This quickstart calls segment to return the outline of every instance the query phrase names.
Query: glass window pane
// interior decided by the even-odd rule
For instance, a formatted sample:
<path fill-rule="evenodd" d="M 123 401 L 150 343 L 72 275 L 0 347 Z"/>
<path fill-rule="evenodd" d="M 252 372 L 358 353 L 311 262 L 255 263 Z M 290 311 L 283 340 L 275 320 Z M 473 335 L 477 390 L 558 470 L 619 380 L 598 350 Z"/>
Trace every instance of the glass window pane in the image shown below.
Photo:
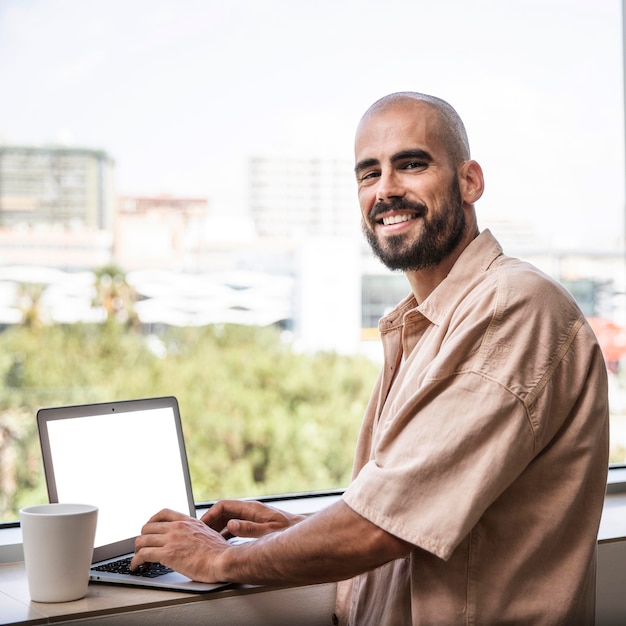
<path fill-rule="evenodd" d="M 484 169 L 488 188 L 477 206 L 480 227 L 492 229 L 508 254 L 527 259 L 564 284 L 577 299 L 601 341 L 611 379 L 612 463 L 626 463 L 626 264 L 624 250 L 624 131 L 621 2 L 414 0 L 341 2 L 150 0 L 86 3 L 79 0 L 6 0 L 0 9 L 0 293 L 0 520 L 15 519 L 18 506 L 45 499 L 34 418 L 38 406 L 175 394 L 181 403 L 197 500 L 344 487 L 349 479 L 356 432 L 379 366 L 378 318 L 410 291 L 404 275 L 388 273 L 370 254 L 361 232 L 352 153 L 353 132 L 364 109 L 387 92 L 409 89 L 433 93 L 453 103 L 467 124 L 473 155 Z"/>

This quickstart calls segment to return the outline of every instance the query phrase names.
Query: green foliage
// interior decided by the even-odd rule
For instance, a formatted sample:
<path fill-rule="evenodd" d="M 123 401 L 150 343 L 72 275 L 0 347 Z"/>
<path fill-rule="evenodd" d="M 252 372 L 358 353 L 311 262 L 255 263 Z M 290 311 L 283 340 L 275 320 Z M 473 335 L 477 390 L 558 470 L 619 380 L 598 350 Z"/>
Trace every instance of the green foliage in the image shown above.
<path fill-rule="evenodd" d="M 137 328 L 140 323 L 134 309 L 134 304 L 138 298 L 136 290 L 127 283 L 125 273 L 121 268 L 115 265 L 107 265 L 95 270 L 95 295 L 92 305 L 101 309 L 106 313 L 106 324 L 120 323 Z"/>
<path fill-rule="evenodd" d="M 117 400 L 175 394 L 180 404 L 196 501 L 343 487 L 349 482 L 353 450 L 358 428 L 376 373 L 376 367 L 366 359 L 329 353 L 295 354 L 276 329 L 228 326 L 166 330 L 158 339 L 127 332 L 122 324 L 84 325 L 10 328 L 0 335 L 0 520 L 16 519 L 19 507 L 46 499 L 35 419 L 36 410 L 42 406 Z M 149 455 L 150 433 L 127 454 Z"/>

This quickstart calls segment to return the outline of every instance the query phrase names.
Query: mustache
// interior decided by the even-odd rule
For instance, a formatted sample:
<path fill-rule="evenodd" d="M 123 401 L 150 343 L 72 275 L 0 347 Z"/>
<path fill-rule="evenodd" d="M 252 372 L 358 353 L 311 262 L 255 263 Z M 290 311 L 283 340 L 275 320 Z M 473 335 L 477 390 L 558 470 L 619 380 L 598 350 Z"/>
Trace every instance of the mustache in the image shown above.
<path fill-rule="evenodd" d="M 372 222 L 376 220 L 380 215 L 390 211 L 409 211 L 421 215 L 427 214 L 428 208 L 424 203 L 413 202 L 400 198 L 395 198 L 390 202 L 380 201 L 374 205 L 368 215 L 368 219 Z"/>

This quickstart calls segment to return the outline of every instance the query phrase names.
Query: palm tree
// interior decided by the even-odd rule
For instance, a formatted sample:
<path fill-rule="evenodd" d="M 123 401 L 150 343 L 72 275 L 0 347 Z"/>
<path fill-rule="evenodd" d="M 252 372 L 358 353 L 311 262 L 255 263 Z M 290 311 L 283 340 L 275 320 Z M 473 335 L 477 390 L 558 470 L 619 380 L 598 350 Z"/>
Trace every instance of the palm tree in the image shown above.
<path fill-rule="evenodd" d="M 127 281 L 124 271 L 116 265 L 108 265 L 95 270 L 95 295 L 92 305 L 105 311 L 107 324 L 115 322 L 133 327 L 138 324 L 138 317 L 133 306 L 139 297 L 136 291 Z"/>
<path fill-rule="evenodd" d="M 32 329 L 40 329 L 43 324 L 41 308 L 41 301 L 47 285 L 39 283 L 19 283 L 17 295 L 18 306 L 22 314 L 22 326 Z"/>

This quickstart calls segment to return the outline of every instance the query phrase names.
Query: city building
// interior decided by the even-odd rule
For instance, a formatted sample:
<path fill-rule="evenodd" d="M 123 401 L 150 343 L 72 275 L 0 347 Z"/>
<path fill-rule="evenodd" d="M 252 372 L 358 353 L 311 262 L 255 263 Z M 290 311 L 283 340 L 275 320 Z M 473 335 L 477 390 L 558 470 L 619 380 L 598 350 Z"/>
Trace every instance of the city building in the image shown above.
<path fill-rule="evenodd" d="M 113 257 L 116 264 L 127 270 L 152 268 L 159 269 L 196 269 L 194 265 L 193 252 L 202 245 L 204 229 L 208 214 L 208 200 L 204 198 L 161 195 L 157 196 L 123 196 L 119 198 L 117 215 L 115 220 Z"/>
<path fill-rule="evenodd" d="M 112 230 L 115 211 L 114 162 L 103 150 L 53 146 L 45 147 L 0 145 L 0 264 L 4 266 L 13 265 L 37 265 L 63 269 L 82 269 L 110 263 L 112 251 Z"/>
<path fill-rule="evenodd" d="M 351 161 L 339 159 L 257 156 L 249 160 L 249 211 L 259 237 L 288 237 L 299 238 L 304 236 L 325 237 L 329 236 L 352 237 L 359 233 L 360 214 L 356 200 L 353 167 Z"/>
<path fill-rule="evenodd" d="M 114 214 L 114 162 L 103 150 L 64 147 L 0 146 L 0 224 L 3 228 L 27 225 L 62 225 L 97 230 L 111 230 Z"/>

